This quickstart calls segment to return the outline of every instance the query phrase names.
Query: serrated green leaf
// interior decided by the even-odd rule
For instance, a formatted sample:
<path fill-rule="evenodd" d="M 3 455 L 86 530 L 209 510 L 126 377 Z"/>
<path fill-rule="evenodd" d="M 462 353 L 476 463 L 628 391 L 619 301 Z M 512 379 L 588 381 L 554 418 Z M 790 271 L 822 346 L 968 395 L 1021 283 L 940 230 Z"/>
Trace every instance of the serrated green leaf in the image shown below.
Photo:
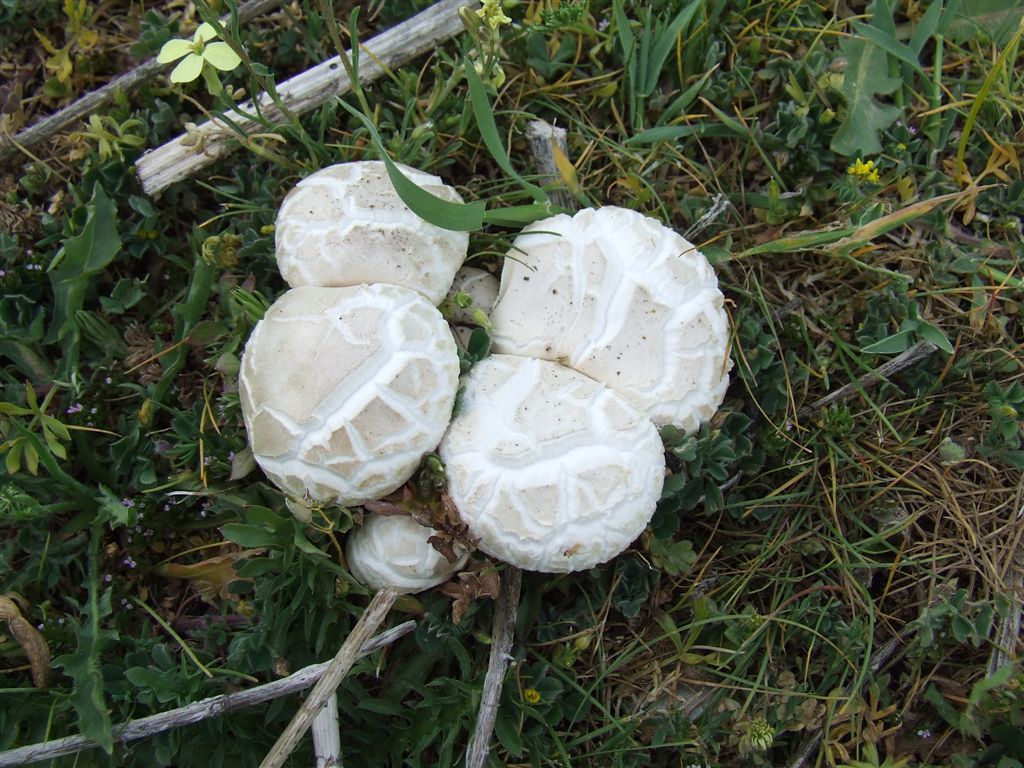
<path fill-rule="evenodd" d="M 95 742 L 108 754 L 112 754 L 113 744 L 110 716 L 104 698 L 105 687 L 99 664 L 102 653 L 108 641 L 116 638 L 116 633 L 100 628 L 101 621 L 111 614 L 111 593 L 109 589 L 101 595 L 98 570 L 99 546 L 102 536 L 102 529 L 97 525 L 92 528 L 90 545 L 88 598 L 82 611 L 82 622 L 72 625 L 78 642 L 74 653 L 60 656 L 53 660 L 54 666 L 61 668 L 74 682 L 70 700 L 76 712 L 78 728 L 82 735 Z"/>
<path fill-rule="evenodd" d="M 92 278 L 105 268 L 114 258 L 121 248 L 121 239 L 118 232 L 116 206 L 107 195 L 98 182 L 94 187 L 92 198 L 86 207 L 87 212 L 86 221 L 80 233 L 65 240 L 63 244 L 63 257 L 58 267 L 50 271 L 49 275 L 54 294 L 54 314 L 46 338 L 47 343 L 64 342 L 66 355 L 74 357 L 77 352 L 78 333 L 74 320 L 75 313 L 82 308 L 86 292 L 92 282 Z"/>
<path fill-rule="evenodd" d="M 842 90 L 846 105 L 846 111 L 842 122 L 831 143 L 831 150 L 846 157 L 876 155 L 883 149 L 878 135 L 893 123 L 903 112 L 894 106 L 880 104 L 874 96 L 891 94 L 901 85 L 900 79 L 887 75 L 888 65 L 886 52 L 870 41 L 855 37 L 843 41 L 841 46 L 847 61 Z"/>

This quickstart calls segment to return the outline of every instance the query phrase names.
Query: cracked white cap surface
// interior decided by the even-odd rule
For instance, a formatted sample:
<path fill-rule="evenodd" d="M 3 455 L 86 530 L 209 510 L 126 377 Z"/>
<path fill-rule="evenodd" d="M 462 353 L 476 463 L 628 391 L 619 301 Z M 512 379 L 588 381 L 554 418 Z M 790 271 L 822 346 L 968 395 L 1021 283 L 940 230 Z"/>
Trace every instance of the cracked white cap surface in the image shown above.
<path fill-rule="evenodd" d="M 530 225 L 516 240 L 503 266 L 499 297 L 491 315 L 494 351 L 558 361 L 603 382 L 648 413 L 658 426 L 670 424 L 692 432 L 713 415 L 724 398 L 728 383 L 728 323 L 715 273 L 701 252 L 673 230 L 635 211 L 611 206 L 548 218 Z"/>
<path fill-rule="evenodd" d="M 291 287 L 313 286 L 334 287 L 373 283 L 400 285 L 420 293 L 436 306 L 444 297 L 468 250 L 468 233 L 444 230 L 422 220 L 401 201 L 388 176 L 385 165 L 377 160 L 330 165 L 301 181 L 285 198 L 279 210 L 275 226 L 276 256 L 281 274 Z M 399 164 L 404 175 L 422 188 L 451 202 L 463 202 L 459 194 L 436 176 Z"/>
<path fill-rule="evenodd" d="M 398 488 L 414 473 L 424 453 L 434 449 L 448 425 L 458 383 L 459 365 L 454 339 L 438 310 L 417 293 L 395 286 L 379 284 L 346 288 L 298 288 L 287 292 L 274 303 L 252 333 L 243 353 L 239 384 L 243 416 L 256 461 L 274 483 L 294 497 L 341 504 L 356 504 L 380 497 Z"/>
<path fill-rule="evenodd" d="M 346 555 L 350 571 L 362 582 L 375 589 L 392 587 L 401 592 L 418 592 L 443 583 L 464 566 L 468 558 L 468 552 L 455 563 L 451 563 L 427 541 L 435 532 L 430 528 L 421 525 L 412 518 L 404 515 L 371 515 L 366 517 L 361 527 L 349 535 L 346 544 Z"/>
<path fill-rule="evenodd" d="M 663 448 L 657 429 L 648 417 L 612 390 L 570 368 L 545 360 L 496 354 L 475 365 L 467 379 L 461 408 L 438 449 L 445 463 L 451 497 L 482 551 L 521 568 L 549 572 L 565 572 L 590 568 L 619 554 L 644 530 L 652 516 L 661 493 L 665 466 Z"/>

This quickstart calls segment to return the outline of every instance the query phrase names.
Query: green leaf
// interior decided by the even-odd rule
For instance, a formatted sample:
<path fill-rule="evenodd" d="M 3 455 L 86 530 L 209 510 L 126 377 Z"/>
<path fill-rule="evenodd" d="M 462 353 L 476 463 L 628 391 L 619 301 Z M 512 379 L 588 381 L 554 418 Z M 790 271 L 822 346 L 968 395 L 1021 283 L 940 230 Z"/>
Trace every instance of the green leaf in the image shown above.
<path fill-rule="evenodd" d="M 917 330 L 922 339 L 928 341 L 947 354 L 952 354 L 953 349 L 952 345 L 944 333 L 937 327 L 923 320 L 919 320 Z"/>
<path fill-rule="evenodd" d="M 906 351 L 911 345 L 911 339 L 914 331 L 904 330 L 889 336 L 862 348 L 862 352 L 870 354 L 897 354 Z"/>
<path fill-rule="evenodd" d="M 856 32 L 866 38 L 885 51 L 899 60 L 909 65 L 919 74 L 923 77 L 924 73 L 920 66 L 916 53 L 909 47 L 901 43 L 893 37 L 890 37 L 875 27 L 854 21 L 853 26 Z"/>
<path fill-rule="evenodd" d="M 46 339 L 47 344 L 64 341 L 66 364 L 73 365 L 77 354 L 78 333 L 74 318 L 76 311 L 82 308 L 86 292 L 93 283 L 93 278 L 113 260 L 121 248 L 121 240 L 117 227 L 117 209 L 98 182 L 94 187 L 92 198 L 88 204 L 86 221 L 80 233 L 65 240 L 63 244 L 63 257 L 57 268 L 51 270 L 49 275 L 55 298 L 54 314 Z"/>
<path fill-rule="evenodd" d="M 958 43 L 974 40 L 988 40 L 1002 46 L 1008 43 L 1024 17 L 1024 7 L 1019 0 L 970 0 L 962 4 L 946 31 L 946 36 Z"/>
<path fill-rule="evenodd" d="M 112 754 L 113 746 L 110 716 L 104 698 L 105 687 L 99 664 L 102 653 L 108 641 L 116 639 L 116 632 L 101 629 L 100 621 L 111 615 L 111 593 L 109 589 L 101 595 L 98 568 L 100 543 L 102 539 L 102 527 L 95 524 L 92 529 L 90 542 L 88 598 L 83 609 L 82 621 L 73 626 L 77 641 L 75 653 L 62 655 L 54 659 L 53 665 L 61 668 L 74 682 L 70 700 L 76 712 L 78 728 L 82 735 L 95 742 L 108 754 Z"/>
<path fill-rule="evenodd" d="M 909 49 L 919 56 L 928 40 L 932 38 L 938 32 L 944 4 L 941 0 L 934 0 L 920 20 L 914 27 L 909 44 Z"/>
<path fill-rule="evenodd" d="M 338 102 L 347 112 L 360 121 L 369 133 L 374 144 L 386 166 L 389 176 L 399 196 L 412 211 L 431 224 L 448 230 L 472 232 L 481 229 L 484 223 L 485 203 L 481 201 L 469 203 L 454 203 L 440 198 L 421 188 L 404 176 L 387 154 L 379 134 L 372 122 L 367 117 L 339 98 Z"/>
<path fill-rule="evenodd" d="M 226 539 L 247 548 L 257 548 L 278 546 L 282 544 L 281 537 L 258 527 L 242 524 L 226 524 L 221 530 Z"/>
<path fill-rule="evenodd" d="M 831 143 L 831 149 L 836 153 L 847 156 L 867 156 L 877 154 L 883 149 L 878 134 L 889 126 L 903 113 L 899 108 L 878 103 L 874 96 L 892 94 L 900 85 L 900 79 L 887 75 L 888 63 L 885 51 L 864 38 L 850 38 L 842 42 L 841 46 L 847 61 L 842 90 L 846 105 L 845 117 Z"/>

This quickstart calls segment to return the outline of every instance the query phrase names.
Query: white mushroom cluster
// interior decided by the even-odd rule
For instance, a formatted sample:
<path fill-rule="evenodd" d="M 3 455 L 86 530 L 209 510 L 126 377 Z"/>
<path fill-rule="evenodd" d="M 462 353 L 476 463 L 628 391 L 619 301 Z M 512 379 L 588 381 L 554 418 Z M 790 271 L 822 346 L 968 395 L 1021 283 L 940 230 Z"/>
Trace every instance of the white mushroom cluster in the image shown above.
<path fill-rule="evenodd" d="M 285 199 L 277 220 L 277 259 L 290 289 L 270 308 L 245 347 L 240 382 L 243 414 L 256 460 L 301 517 L 309 501 L 357 505 L 395 491 L 413 475 L 424 453 L 437 448 L 446 466 L 449 494 L 469 532 L 485 553 L 525 569 L 559 573 L 590 568 L 621 553 L 647 527 L 661 494 L 666 462 L 657 427 L 670 424 L 692 433 L 718 409 L 728 384 L 728 323 L 713 269 L 697 249 L 674 231 L 636 212 L 611 206 L 537 221 L 516 238 L 498 283 L 490 273 L 459 267 L 466 256 L 468 236 L 433 227 L 415 216 L 398 197 L 382 163 L 352 163 L 324 169 L 301 182 Z M 409 517 L 369 515 L 346 542 L 350 570 L 370 587 L 415 591 L 441 583 L 466 561 L 451 563 L 427 541 L 434 532 Z M 460 413 L 451 421 L 460 365 L 451 332 L 435 307 L 447 294 L 470 293 L 475 308 L 490 311 L 495 352 L 466 375 Z M 435 177 L 403 167 L 402 171 L 417 184 L 450 201 L 460 198 Z M 480 314 L 455 312 L 456 325 L 475 325 Z"/>
<path fill-rule="evenodd" d="M 243 416 L 255 458 L 269 479 L 285 492 L 290 510 L 308 521 L 312 503 L 354 505 L 377 499 L 399 488 L 414 474 L 424 454 L 434 449 L 448 426 L 458 385 L 459 363 L 454 337 L 435 304 L 442 300 L 466 254 L 469 236 L 430 226 L 405 206 L 392 186 L 383 163 L 363 162 L 328 167 L 303 180 L 287 195 L 276 221 L 276 254 L 282 274 L 292 288 L 279 298 L 254 329 L 243 354 L 239 386 Z M 450 564 L 426 542 L 432 532 L 413 521 L 378 521 L 370 516 L 349 547 L 360 573 L 372 587 L 392 586 L 406 591 L 425 588 L 448 578 L 461 564 Z M 402 166 L 401 171 L 417 184 L 446 199 L 458 201 L 460 196 L 436 177 Z M 385 562 L 375 569 L 359 553 L 371 553 Z"/>
<path fill-rule="evenodd" d="M 634 211 L 607 206 L 537 221 L 516 239 L 503 267 L 499 294 L 491 316 L 496 355 L 473 368 L 466 381 L 462 412 L 455 418 L 439 448 L 448 472 L 449 492 L 481 549 L 521 568 L 549 572 L 580 570 L 604 562 L 622 552 L 649 523 L 660 497 L 666 464 L 656 427 L 670 424 L 692 432 L 719 407 L 728 384 L 728 324 L 714 272 L 703 255 L 674 231 Z"/>

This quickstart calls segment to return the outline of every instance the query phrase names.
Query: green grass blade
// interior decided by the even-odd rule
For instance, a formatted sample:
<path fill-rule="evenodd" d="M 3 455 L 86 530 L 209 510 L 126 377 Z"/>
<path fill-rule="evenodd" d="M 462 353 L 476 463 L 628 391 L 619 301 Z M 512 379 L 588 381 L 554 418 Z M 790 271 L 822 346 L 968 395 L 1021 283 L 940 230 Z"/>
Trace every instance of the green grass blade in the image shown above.
<path fill-rule="evenodd" d="M 703 3 L 696 0 L 681 10 L 665 30 L 658 37 L 646 63 L 645 73 L 646 79 L 643 85 L 643 95 L 648 96 L 653 92 L 665 63 L 675 45 L 677 39 L 688 26 L 698 10 L 702 7 Z"/>
<path fill-rule="evenodd" d="M 549 199 L 544 190 L 522 178 L 513 167 L 499 134 L 483 83 L 472 65 L 468 63 L 465 67 L 465 76 L 469 87 L 470 99 L 476 121 L 485 145 L 493 158 L 504 172 L 519 183 L 537 203 L 545 203 Z"/>
<path fill-rule="evenodd" d="M 422 189 L 404 176 L 387 154 L 379 134 L 372 122 L 363 114 L 339 98 L 339 104 L 350 114 L 362 123 L 369 133 L 386 166 L 390 179 L 400 197 L 412 211 L 428 222 L 444 229 L 470 232 L 482 229 L 486 205 L 481 200 L 470 203 L 454 203 L 440 198 Z"/>

